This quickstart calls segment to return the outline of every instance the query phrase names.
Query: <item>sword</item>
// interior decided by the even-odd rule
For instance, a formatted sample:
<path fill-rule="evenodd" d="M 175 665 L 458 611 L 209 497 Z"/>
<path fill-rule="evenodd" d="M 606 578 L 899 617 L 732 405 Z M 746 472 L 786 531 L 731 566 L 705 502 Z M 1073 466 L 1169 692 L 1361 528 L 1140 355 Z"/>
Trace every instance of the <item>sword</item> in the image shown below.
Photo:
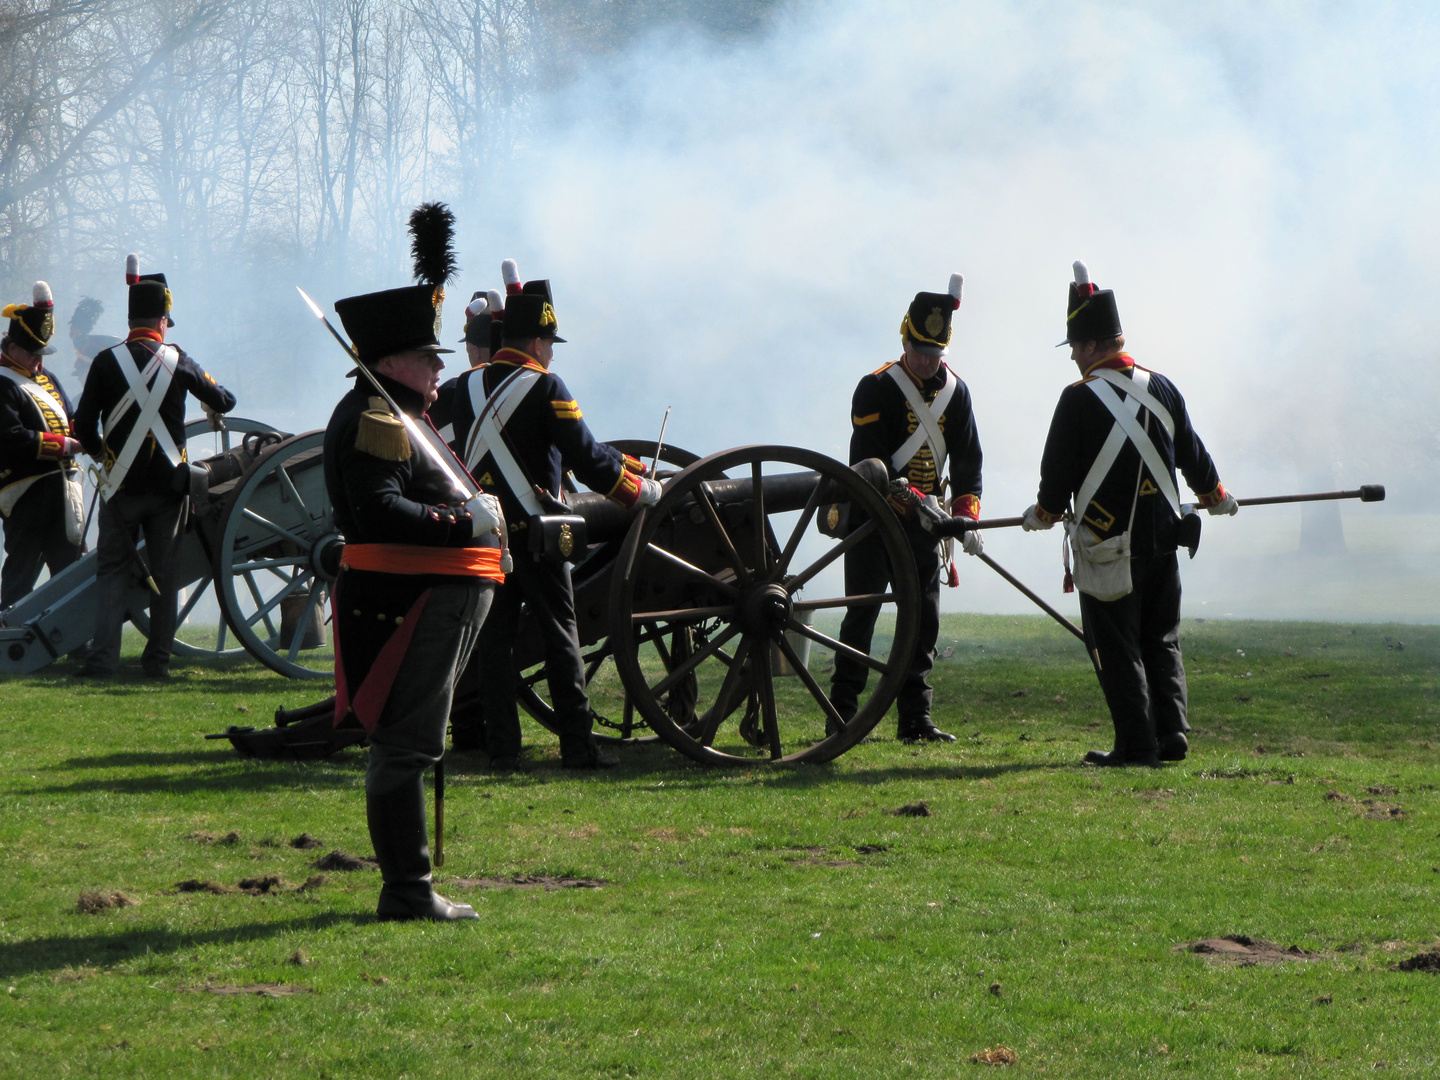
<path fill-rule="evenodd" d="M 668 424 L 668 420 L 672 407 L 667 405 L 656 445 L 656 449 L 651 469 L 651 477 L 653 478 L 656 472 L 663 448 L 666 428 Z"/>

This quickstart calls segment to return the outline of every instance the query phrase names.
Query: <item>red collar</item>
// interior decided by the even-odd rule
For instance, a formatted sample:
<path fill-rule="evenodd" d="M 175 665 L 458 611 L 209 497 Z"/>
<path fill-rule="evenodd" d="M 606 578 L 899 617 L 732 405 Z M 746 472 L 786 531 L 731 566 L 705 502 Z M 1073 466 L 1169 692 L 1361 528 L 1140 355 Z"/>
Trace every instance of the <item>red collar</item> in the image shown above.
<path fill-rule="evenodd" d="M 1125 353 L 1117 355 L 1095 363 L 1084 371 L 1083 376 L 1087 378 L 1096 370 L 1102 368 L 1124 371 L 1131 369 L 1136 366 L 1132 357 Z"/>
<path fill-rule="evenodd" d="M 533 357 L 521 350 L 509 347 L 505 347 L 491 357 L 491 364 L 503 364 L 531 369 L 542 372 L 547 370 Z"/>
<path fill-rule="evenodd" d="M 146 340 L 153 341 L 157 343 L 163 343 L 164 339 L 164 335 L 159 331 L 146 327 L 139 327 L 130 330 L 126 340 L 129 342 L 139 340 Z"/>

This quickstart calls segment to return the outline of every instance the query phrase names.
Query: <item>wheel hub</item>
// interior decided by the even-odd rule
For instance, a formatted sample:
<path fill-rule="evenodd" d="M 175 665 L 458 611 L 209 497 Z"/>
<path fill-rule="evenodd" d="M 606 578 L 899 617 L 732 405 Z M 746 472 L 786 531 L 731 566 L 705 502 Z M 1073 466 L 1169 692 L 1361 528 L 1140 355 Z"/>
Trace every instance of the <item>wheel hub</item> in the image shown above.
<path fill-rule="evenodd" d="M 753 587 L 741 601 L 739 622 L 744 633 L 762 635 L 774 638 L 779 636 L 788 625 L 792 608 L 792 601 L 788 593 L 781 584 L 770 582 Z"/>

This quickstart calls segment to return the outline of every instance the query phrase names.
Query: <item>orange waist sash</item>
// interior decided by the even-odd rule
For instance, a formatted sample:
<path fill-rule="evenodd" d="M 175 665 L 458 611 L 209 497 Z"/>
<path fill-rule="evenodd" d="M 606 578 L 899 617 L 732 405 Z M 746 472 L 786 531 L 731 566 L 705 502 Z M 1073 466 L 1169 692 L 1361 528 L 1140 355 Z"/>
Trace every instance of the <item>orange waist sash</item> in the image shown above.
<path fill-rule="evenodd" d="M 505 576 L 500 568 L 501 552 L 499 548 L 489 547 L 445 548 L 415 545 L 372 543 L 368 544 L 347 544 L 342 551 L 341 566 L 357 570 L 399 574 L 435 574 L 479 577 L 503 583 Z"/>

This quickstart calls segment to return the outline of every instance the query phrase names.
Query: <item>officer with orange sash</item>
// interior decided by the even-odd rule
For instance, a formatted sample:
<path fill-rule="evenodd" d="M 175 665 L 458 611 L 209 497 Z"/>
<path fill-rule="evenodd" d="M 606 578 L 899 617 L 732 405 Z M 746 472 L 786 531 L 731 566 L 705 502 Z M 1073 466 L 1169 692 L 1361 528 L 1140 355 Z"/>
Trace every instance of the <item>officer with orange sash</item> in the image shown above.
<path fill-rule="evenodd" d="M 360 365 L 368 368 L 398 407 L 434 435 L 431 448 L 414 445 L 405 425 L 359 371 L 356 386 L 341 399 L 328 424 L 324 444 L 325 482 L 345 545 L 333 600 L 336 635 L 337 724 L 360 724 L 369 734 L 371 747 L 366 779 L 367 823 L 384 881 L 377 910 L 380 920 L 449 920 L 477 918 L 471 906 L 452 903 L 432 891 L 423 773 L 440 761 L 456 678 L 466 664 L 502 573 L 498 502 L 483 494 L 465 501 L 435 456 L 449 453 L 424 415 L 435 398 L 445 353 L 436 336 L 444 290 L 436 282 L 341 299 L 334 305 L 355 347 Z M 448 468 L 463 477 L 463 467 L 451 458 Z"/>

